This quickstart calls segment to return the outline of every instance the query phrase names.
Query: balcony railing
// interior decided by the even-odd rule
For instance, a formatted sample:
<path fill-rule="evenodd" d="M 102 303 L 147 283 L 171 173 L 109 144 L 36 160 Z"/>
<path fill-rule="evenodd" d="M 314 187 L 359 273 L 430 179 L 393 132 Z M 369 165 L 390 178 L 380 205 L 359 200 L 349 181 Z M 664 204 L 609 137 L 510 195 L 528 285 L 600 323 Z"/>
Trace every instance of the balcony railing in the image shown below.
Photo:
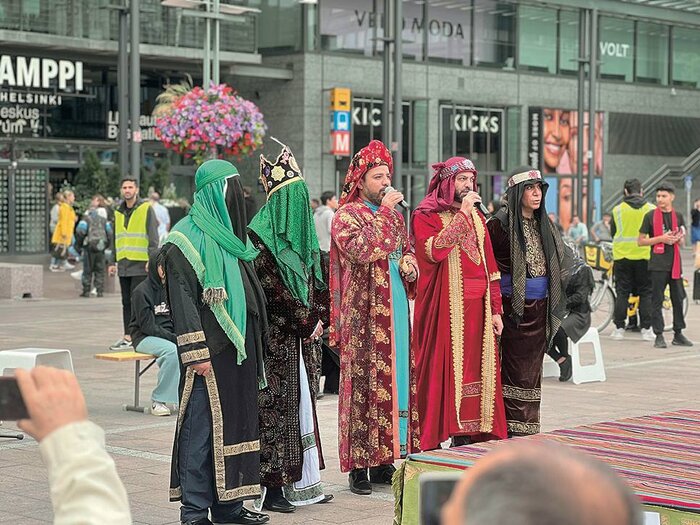
<path fill-rule="evenodd" d="M 115 0 L 0 0 L 0 29 L 97 40 L 118 41 L 118 13 L 106 6 L 116 4 Z M 205 23 L 204 19 L 187 16 L 182 10 L 161 6 L 160 0 L 141 0 L 141 43 L 148 44 L 199 49 L 203 46 L 205 31 Z M 222 21 L 220 50 L 224 51 L 248 53 L 257 53 L 256 33 L 258 17 L 252 13 L 241 15 L 242 22 Z"/>

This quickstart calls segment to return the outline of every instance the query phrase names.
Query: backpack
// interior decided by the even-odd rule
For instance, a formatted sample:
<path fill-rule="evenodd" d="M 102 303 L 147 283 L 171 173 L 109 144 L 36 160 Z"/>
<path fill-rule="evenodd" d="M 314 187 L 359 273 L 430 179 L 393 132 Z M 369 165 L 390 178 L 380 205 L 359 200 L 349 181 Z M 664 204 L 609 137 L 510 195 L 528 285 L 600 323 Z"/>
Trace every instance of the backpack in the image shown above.
<path fill-rule="evenodd" d="M 87 246 L 93 251 L 104 251 L 107 247 L 108 242 L 107 229 L 107 219 L 101 215 L 97 211 L 93 211 L 88 214 L 87 221 L 88 228 L 87 237 Z"/>

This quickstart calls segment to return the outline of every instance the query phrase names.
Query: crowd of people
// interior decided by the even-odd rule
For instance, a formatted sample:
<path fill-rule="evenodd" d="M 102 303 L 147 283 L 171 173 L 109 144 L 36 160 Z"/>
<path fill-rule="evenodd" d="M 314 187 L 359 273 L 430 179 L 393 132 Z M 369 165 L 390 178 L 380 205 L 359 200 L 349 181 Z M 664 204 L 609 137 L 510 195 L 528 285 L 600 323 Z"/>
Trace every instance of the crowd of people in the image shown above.
<path fill-rule="evenodd" d="M 410 216 L 410 236 L 404 217 L 402 192 L 389 189 L 393 173 L 392 155 L 383 143 L 375 139 L 353 156 L 339 197 L 324 191 L 314 211 L 303 175 L 291 149 L 282 143 L 280 155 L 260 158 L 260 179 L 267 202 L 250 218 L 250 189 L 242 187 L 236 166 L 224 160 L 207 160 L 196 170 L 194 202 L 189 214 L 164 234 L 154 201 L 138 201 L 138 184 L 131 179 L 122 180 L 122 204 L 114 211 L 113 232 L 98 200 L 76 230 L 76 244 L 92 251 L 113 244 L 122 297 L 124 335 L 113 350 L 134 349 L 157 356 L 160 370 L 150 412 L 166 416 L 174 404 L 178 413 L 172 460 L 170 498 L 181 501 L 181 523 L 265 523 L 270 517 L 243 507 L 243 501 L 257 498 L 258 510 L 293 512 L 298 506 L 329 503 L 333 496 L 323 492 L 320 472 L 325 467 L 316 408 L 323 373 L 326 392 L 338 393 L 339 461 L 353 494 L 370 495 L 375 484 L 391 484 L 396 460 L 414 452 L 486 441 L 539 433 L 542 363 L 546 352 L 560 365 L 562 382 L 572 377 L 567 340 L 577 341 L 591 326 L 589 298 L 594 286 L 592 272 L 579 255 L 580 238 L 566 239 L 547 213 L 544 204 L 548 185 L 539 171 L 523 166 L 510 171 L 503 201 L 487 214 L 476 189 L 477 168 L 471 160 L 457 156 L 435 164 L 427 194 Z M 682 310 L 676 310 L 681 292 L 679 244 L 684 236 L 683 219 L 672 207 L 674 189 L 666 183 L 656 189 L 656 209 L 643 202 L 639 180 L 625 183 L 625 201 L 591 230 L 598 239 L 612 238 L 619 302 L 634 291 L 642 297 L 641 324 L 646 339 L 652 326 L 657 348 L 663 343 L 659 293 L 669 284 L 674 311 L 674 344 L 687 346 Z M 90 255 L 87 263 L 96 287 L 102 282 L 94 269 L 104 265 L 102 256 Z M 613 337 L 620 339 L 626 319 L 617 304 Z M 65 228 L 57 226 L 61 240 L 68 239 Z M 71 218 L 59 210 L 58 224 Z M 97 223 L 101 235 L 90 232 Z M 408 302 L 415 301 L 413 317 Z"/>

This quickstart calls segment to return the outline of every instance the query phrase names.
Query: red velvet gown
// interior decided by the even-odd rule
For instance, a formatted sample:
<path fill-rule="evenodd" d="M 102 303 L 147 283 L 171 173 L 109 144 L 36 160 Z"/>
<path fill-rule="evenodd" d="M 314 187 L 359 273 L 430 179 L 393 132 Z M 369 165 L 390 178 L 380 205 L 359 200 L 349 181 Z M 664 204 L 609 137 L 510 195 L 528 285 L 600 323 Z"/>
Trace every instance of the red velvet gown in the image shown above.
<path fill-rule="evenodd" d="M 492 315 L 502 313 L 498 270 L 484 220 L 475 210 L 469 217 L 459 210 L 437 213 L 416 213 L 413 220 L 413 231 L 416 241 L 415 251 L 420 270 L 414 316 L 414 343 L 416 350 L 417 395 L 421 434 L 421 450 L 435 449 L 450 436 L 469 435 L 475 441 L 505 438 L 507 434 L 500 375 L 500 365 L 496 337 L 492 328 Z"/>

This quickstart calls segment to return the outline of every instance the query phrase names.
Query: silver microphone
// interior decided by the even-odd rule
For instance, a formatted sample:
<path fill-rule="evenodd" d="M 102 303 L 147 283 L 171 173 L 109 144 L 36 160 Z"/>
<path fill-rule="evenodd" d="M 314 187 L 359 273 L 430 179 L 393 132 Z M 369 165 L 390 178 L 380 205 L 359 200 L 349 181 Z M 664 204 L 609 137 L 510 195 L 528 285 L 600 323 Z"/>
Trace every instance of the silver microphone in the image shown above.
<path fill-rule="evenodd" d="M 399 205 L 406 209 L 410 206 L 408 204 L 405 200 L 401 200 L 399 203 Z M 385 189 L 385 193 L 393 192 L 400 191 L 398 190 L 397 190 L 391 186 L 389 186 Z"/>

